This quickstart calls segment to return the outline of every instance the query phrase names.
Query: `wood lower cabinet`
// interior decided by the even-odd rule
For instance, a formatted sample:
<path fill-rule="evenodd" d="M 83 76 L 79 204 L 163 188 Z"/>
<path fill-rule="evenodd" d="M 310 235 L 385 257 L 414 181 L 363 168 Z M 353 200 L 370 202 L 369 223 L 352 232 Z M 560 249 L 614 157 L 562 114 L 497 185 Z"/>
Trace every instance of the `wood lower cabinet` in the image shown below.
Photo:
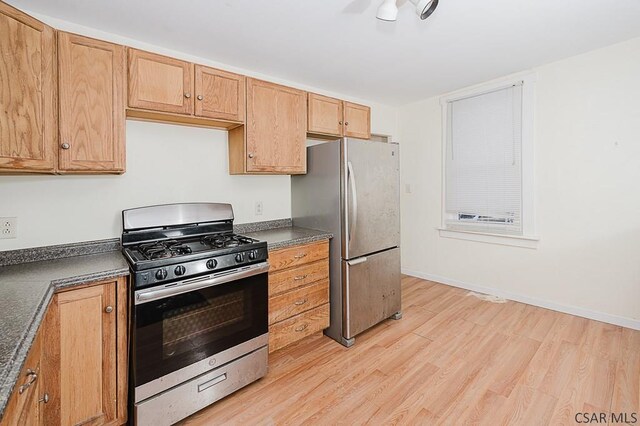
<path fill-rule="evenodd" d="M 193 64 L 173 58 L 135 49 L 128 48 L 128 103 L 129 107 L 172 113 L 187 114 L 192 114 L 194 109 L 193 92 Z"/>
<path fill-rule="evenodd" d="M 269 255 L 270 268 L 269 275 L 269 351 L 273 352 L 312 334 L 322 331 L 329 326 L 329 252 L 328 241 L 315 243 L 271 251 Z"/>
<path fill-rule="evenodd" d="M 370 116 L 371 114 L 370 107 L 349 102 L 344 102 L 344 136 L 365 139 L 370 139 L 371 135 L 370 128 Z"/>
<path fill-rule="evenodd" d="M 0 426 L 73 425 L 119 425 L 127 422 L 128 338 L 128 294 L 126 277 L 114 280 L 89 284 L 81 288 L 74 288 L 54 294 L 4 413 Z"/>
<path fill-rule="evenodd" d="M 41 332 L 36 335 L 26 360 L 19 377 L 15 390 L 11 396 L 5 409 L 1 425 L 4 426 L 38 426 L 42 424 L 42 404 L 44 403 L 42 395 L 42 372 L 41 365 L 43 336 Z"/>
<path fill-rule="evenodd" d="M 54 172 L 56 156 L 56 137 L 57 131 L 55 99 L 55 59 L 54 30 L 50 27 L 14 8 L 4 3 L 0 2 L 0 87 L 0 172 Z"/>
<path fill-rule="evenodd" d="M 45 343 L 43 364 L 46 371 L 44 383 L 50 400 L 44 407 L 44 421 L 45 425 L 110 424 L 122 424 L 126 422 L 127 386 L 127 290 L 124 278 L 55 294 L 48 311 L 44 329 Z"/>
<path fill-rule="evenodd" d="M 59 172 L 106 172 L 123 173 L 125 168 L 125 73 L 126 59 L 124 46 L 118 45 L 59 31 L 58 36 L 59 117 Z"/>
<path fill-rule="evenodd" d="M 195 115 L 209 118 L 244 122 L 245 116 L 245 77 L 234 73 L 199 65 L 195 65 Z"/>
<path fill-rule="evenodd" d="M 231 174 L 302 174 L 306 172 L 306 123 L 307 119 L 306 92 L 292 88 L 247 77 L 247 98 L 246 123 L 244 127 L 229 131 L 229 169 Z"/>

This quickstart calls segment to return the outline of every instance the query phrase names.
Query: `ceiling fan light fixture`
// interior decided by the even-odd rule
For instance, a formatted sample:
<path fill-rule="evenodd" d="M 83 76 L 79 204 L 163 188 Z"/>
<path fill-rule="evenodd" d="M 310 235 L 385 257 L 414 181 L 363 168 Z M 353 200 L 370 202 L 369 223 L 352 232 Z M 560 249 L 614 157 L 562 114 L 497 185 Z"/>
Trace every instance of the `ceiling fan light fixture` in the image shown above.
<path fill-rule="evenodd" d="M 435 10 L 437 8 L 439 0 L 410 0 L 410 2 L 414 4 L 416 8 L 416 12 L 422 21 L 423 20 L 427 19 Z"/>
<path fill-rule="evenodd" d="M 385 21 L 396 21 L 398 12 L 398 8 L 396 4 L 396 0 L 384 0 L 382 4 L 379 7 L 376 15 L 377 19 Z"/>

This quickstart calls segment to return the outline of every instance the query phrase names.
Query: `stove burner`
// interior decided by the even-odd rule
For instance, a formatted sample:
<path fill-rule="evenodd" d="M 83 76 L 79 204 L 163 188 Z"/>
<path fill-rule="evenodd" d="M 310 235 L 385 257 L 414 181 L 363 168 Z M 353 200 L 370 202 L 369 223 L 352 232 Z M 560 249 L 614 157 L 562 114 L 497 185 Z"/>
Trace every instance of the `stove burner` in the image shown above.
<path fill-rule="evenodd" d="M 191 248 L 175 240 L 167 240 L 158 242 L 142 244 L 138 247 L 141 253 L 150 260 L 173 257 L 179 255 L 189 254 L 193 251 Z"/>
<path fill-rule="evenodd" d="M 248 244 L 253 242 L 253 240 L 249 238 L 236 235 L 207 235 L 200 240 L 201 244 L 211 246 L 217 248 L 221 248 L 236 247 L 242 244 Z"/>

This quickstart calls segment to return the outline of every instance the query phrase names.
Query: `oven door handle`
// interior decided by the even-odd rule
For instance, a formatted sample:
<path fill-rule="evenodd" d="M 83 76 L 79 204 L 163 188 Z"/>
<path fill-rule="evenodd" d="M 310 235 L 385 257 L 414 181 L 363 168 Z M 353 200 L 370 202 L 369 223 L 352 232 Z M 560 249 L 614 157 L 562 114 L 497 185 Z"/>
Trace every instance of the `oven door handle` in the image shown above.
<path fill-rule="evenodd" d="M 154 288 L 136 291 L 134 304 L 137 305 L 205 288 L 268 272 L 269 266 L 268 261 L 232 271 L 217 276 L 192 279 L 185 280 L 177 283 L 171 283 L 159 288 Z"/>

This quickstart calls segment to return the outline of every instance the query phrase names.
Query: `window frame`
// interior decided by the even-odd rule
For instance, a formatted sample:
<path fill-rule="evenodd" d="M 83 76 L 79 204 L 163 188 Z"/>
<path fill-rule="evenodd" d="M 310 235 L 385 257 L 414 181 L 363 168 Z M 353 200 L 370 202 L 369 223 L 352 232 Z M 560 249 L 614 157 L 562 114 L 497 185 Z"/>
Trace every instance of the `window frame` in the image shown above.
<path fill-rule="evenodd" d="M 441 164 L 441 213 L 440 236 L 444 237 L 526 247 L 532 248 L 532 241 L 537 242 L 536 232 L 534 171 L 535 167 L 534 142 L 535 135 L 534 131 L 535 87 L 538 76 L 533 72 L 527 72 L 460 90 L 444 95 L 440 99 L 442 121 L 441 125 L 442 133 L 441 147 L 442 151 Z M 486 232 L 476 228 L 468 231 L 457 228 L 453 229 L 447 226 L 446 197 L 446 160 L 449 129 L 448 104 L 454 101 L 491 92 L 512 86 L 522 82 L 522 139 L 521 143 L 522 161 L 521 167 L 522 179 L 522 235 L 492 233 L 488 228 Z"/>

